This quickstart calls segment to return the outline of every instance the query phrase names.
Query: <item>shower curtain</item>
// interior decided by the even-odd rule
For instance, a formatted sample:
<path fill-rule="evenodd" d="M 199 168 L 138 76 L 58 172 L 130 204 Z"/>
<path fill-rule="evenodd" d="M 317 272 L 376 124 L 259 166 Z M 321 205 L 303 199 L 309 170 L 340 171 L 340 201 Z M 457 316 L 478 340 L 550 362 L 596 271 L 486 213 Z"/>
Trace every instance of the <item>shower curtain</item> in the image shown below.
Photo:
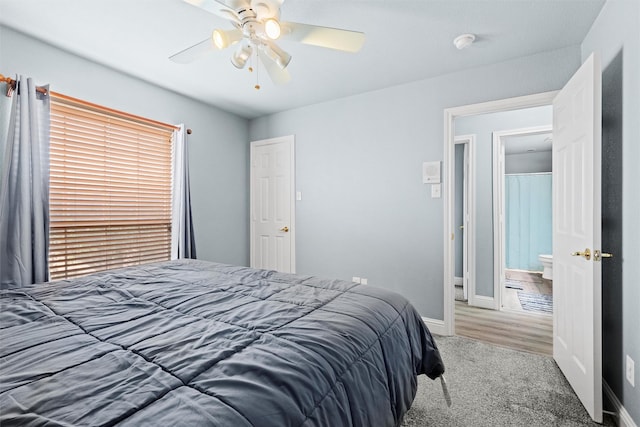
<path fill-rule="evenodd" d="M 552 254 L 552 176 L 550 172 L 540 174 L 521 174 L 505 175 L 505 228 L 506 268 L 533 271 L 542 271 L 543 268 L 538 258 L 539 254 Z"/>

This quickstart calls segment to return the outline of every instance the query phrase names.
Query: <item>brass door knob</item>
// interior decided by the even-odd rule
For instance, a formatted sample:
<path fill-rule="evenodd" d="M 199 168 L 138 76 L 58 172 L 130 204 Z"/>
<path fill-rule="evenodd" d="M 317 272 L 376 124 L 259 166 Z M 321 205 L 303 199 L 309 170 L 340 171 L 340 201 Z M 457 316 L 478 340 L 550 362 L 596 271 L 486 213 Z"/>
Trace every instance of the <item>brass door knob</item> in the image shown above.
<path fill-rule="evenodd" d="M 586 260 L 590 260 L 591 258 L 591 252 L 589 248 L 586 248 L 583 252 L 579 252 L 579 251 L 571 253 L 572 256 L 581 256 L 585 258 Z"/>
<path fill-rule="evenodd" d="M 603 258 L 612 258 L 613 256 L 612 254 L 608 253 L 603 253 L 599 250 L 594 250 L 594 254 L 593 255 L 594 261 L 599 261 Z"/>
<path fill-rule="evenodd" d="M 283 232 L 288 232 L 289 230 L 290 229 L 286 226 L 283 227 L 279 230 Z"/>

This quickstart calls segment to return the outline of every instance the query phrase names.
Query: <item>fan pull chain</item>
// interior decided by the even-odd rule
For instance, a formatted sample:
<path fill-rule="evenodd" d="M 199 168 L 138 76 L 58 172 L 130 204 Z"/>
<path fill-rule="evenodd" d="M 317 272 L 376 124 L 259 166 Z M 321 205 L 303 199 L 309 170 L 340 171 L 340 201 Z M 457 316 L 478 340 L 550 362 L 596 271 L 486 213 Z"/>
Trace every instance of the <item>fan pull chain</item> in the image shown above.
<path fill-rule="evenodd" d="M 251 74 L 254 70 L 253 65 L 253 54 L 251 54 L 248 59 L 249 59 L 249 65 L 248 70 Z"/>
<path fill-rule="evenodd" d="M 255 67 L 256 75 L 256 85 L 253 87 L 257 90 L 260 90 L 259 77 L 259 63 L 260 63 L 258 55 L 257 47 L 253 50 L 255 51 L 256 69 Z M 249 58 L 249 64 L 248 71 L 252 74 L 254 70 L 253 63 L 253 56 L 252 54 Z"/>
<path fill-rule="evenodd" d="M 260 90 L 259 77 L 260 61 L 258 55 L 258 50 L 257 48 L 255 49 L 256 53 L 256 85 L 253 87 L 257 90 Z"/>

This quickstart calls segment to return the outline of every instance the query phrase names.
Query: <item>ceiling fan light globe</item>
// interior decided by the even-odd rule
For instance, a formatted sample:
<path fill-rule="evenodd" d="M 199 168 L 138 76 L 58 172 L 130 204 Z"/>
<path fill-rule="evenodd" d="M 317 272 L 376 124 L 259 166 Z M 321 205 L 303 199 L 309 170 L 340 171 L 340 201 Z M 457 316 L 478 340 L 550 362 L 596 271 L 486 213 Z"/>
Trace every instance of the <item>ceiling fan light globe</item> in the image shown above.
<path fill-rule="evenodd" d="M 212 40 L 215 47 L 220 50 L 224 49 L 238 42 L 243 38 L 243 34 L 241 30 L 237 29 L 230 30 L 226 30 L 215 29 L 212 33 Z"/>
<path fill-rule="evenodd" d="M 281 27 L 278 21 L 273 18 L 268 18 L 264 23 L 265 34 L 272 40 L 275 40 L 279 38 L 281 34 Z"/>
<path fill-rule="evenodd" d="M 232 63 L 236 68 L 241 69 L 245 66 L 247 61 L 251 56 L 253 50 L 251 45 L 243 45 L 238 49 L 234 53 L 231 58 Z"/>
<path fill-rule="evenodd" d="M 231 62 L 236 68 L 241 69 L 246 65 L 246 60 L 244 57 L 238 56 L 234 54 L 231 58 Z"/>
<path fill-rule="evenodd" d="M 212 38 L 213 42 L 217 49 L 221 50 L 229 46 L 229 40 L 227 36 L 224 31 L 217 29 L 215 30 L 214 30 L 212 34 Z"/>
<path fill-rule="evenodd" d="M 245 67 L 246 61 L 241 59 L 242 58 L 236 58 L 235 55 L 231 57 L 231 62 L 236 68 L 241 69 Z"/>

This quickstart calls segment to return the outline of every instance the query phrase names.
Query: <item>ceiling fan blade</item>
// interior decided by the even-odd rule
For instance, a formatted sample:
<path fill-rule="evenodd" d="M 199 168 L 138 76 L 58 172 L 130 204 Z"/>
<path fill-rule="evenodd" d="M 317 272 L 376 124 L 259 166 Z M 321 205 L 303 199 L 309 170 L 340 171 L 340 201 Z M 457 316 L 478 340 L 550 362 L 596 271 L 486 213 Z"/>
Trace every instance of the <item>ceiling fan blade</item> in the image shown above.
<path fill-rule="evenodd" d="M 286 68 L 284 69 L 280 68 L 277 63 L 273 60 L 262 50 L 258 48 L 258 54 L 259 58 L 274 84 L 278 85 L 282 85 L 288 83 L 291 79 L 290 74 Z"/>
<path fill-rule="evenodd" d="M 292 58 L 290 54 L 281 49 L 278 45 L 272 42 L 267 40 L 263 40 L 260 46 L 260 50 L 272 61 L 281 69 L 284 70 L 289 64 Z"/>
<path fill-rule="evenodd" d="M 365 39 L 364 33 L 360 32 L 298 23 L 292 22 L 282 22 L 281 26 L 283 29 L 282 39 L 298 41 L 305 44 L 349 52 L 356 52 L 360 50 L 364 43 Z"/>
<path fill-rule="evenodd" d="M 182 0 L 186 2 L 216 15 L 225 19 L 227 19 L 239 25 L 241 21 L 240 20 L 235 10 L 227 6 L 224 2 L 216 0 Z"/>
<path fill-rule="evenodd" d="M 171 61 L 182 64 L 187 64 L 192 62 L 202 57 L 212 50 L 217 50 L 217 49 L 211 37 L 208 38 L 169 57 Z"/>

